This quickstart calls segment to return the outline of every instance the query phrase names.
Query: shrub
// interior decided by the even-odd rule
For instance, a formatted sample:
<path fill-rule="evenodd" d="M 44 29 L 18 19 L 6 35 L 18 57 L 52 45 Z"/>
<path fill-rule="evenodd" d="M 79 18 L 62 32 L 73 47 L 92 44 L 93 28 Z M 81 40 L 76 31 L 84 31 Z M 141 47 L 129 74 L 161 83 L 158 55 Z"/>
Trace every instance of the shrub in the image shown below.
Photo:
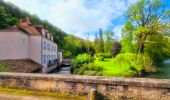
<path fill-rule="evenodd" d="M 93 62 L 93 57 L 92 59 L 91 55 L 87 54 L 81 54 L 76 57 L 75 58 L 72 62 L 71 65 L 71 72 L 74 73 L 74 71 L 79 70 L 79 69 L 83 64 L 87 64 L 91 62 Z"/>
<path fill-rule="evenodd" d="M 72 55 L 71 51 L 67 51 L 65 52 L 64 53 L 64 58 L 71 58 L 72 56 Z"/>
<path fill-rule="evenodd" d="M 0 72 L 10 72 L 11 71 L 10 67 L 4 64 L 0 64 Z"/>
<path fill-rule="evenodd" d="M 112 57 L 111 53 L 104 53 L 103 57 L 104 55 L 104 58 L 112 58 Z"/>
<path fill-rule="evenodd" d="M 102 56 L 100 57 L 98 57 L 97 60 L 102 61 L 104 61 L 104 57 Z"/>
<path fill-rule="evenodd" d="M 117 55 L 114 59 L 115 66 L 116 65 L 120 67 L 125 67 L 125 65 L 130 69 L 134 71 L 137 70 L 135 71 L 139 71 L 146 68 L 146 67 L 151 66 L 152 62 L 152 61 L 148 55 L 141 54 L 139 55 L 131 53 L 124 53 Z M 138 58 L 138 62 L 137 60 Z"/>
<path fill-rule="evenodd" d="M 97 60 L 102 61 L 104 61 L 104 54 L 103 53 L 99 53 L 96 55 L 97 59 Z"/>
<path fill-rule="evenodd" d="M 90 63 L 88 64 L 83 64 L 80 68 L 75 71 L 76 74 L 87 75 L 102 75 L 101 70 L 102 72 L 102 67 L 98 65 L 93 64 L 95 63 Z"/>

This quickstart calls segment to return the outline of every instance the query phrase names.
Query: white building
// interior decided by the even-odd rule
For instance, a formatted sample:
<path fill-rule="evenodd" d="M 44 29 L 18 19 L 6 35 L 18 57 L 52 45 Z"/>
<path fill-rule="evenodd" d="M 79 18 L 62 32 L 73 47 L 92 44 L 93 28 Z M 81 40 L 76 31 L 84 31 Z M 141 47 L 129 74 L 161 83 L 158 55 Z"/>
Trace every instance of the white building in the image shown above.
<path fill-rule="evenodd" d="M 17 27 L 16 25 L 4 30 L 0 30 L 0 60 L 4 60 L 23 59 L 29 59 L 41 65 L 42 67 L 42 72 L 44 73 L 48 72 L 57 67 L 58 62 L 60 62 L 58 55 L 61 56 L 58 52 L 57 44 L 53 42 L 53 35 L 48 32 L 48 31 L 44 29 L 42 25 L 34 25 L 34 26 L 30 24 L 29 17 L 27 17 L 25 21 L 20 20 L 19 24 Z"/>

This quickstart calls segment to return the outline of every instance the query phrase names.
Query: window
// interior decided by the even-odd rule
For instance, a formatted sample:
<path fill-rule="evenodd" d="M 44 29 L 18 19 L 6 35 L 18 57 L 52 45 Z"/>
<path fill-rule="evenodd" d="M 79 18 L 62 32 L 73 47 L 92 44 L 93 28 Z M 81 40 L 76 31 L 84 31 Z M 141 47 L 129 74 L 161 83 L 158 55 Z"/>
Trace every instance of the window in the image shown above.
<path fill-rule="evenodd" d="M 43 44 L 43 48 L 45 51 L 46 47 L 46 42 L 44 40 Z"/>

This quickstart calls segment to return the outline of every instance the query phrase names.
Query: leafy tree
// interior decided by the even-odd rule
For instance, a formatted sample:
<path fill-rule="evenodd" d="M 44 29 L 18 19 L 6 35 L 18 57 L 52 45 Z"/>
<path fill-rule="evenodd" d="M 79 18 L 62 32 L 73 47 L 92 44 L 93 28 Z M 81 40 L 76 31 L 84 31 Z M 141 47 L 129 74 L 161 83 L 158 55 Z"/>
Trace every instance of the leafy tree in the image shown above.
<path fill-rule="evenodd" d="M 115 42 L 113 48 L 112 52 L 112 56 L 114 56 L 114 57 L 118 54 L 120 53 L 121 48 L 121 44 L 119 42 Z"/>
<path fill-rule="evenodd" d="M 123 31 L 127 34 L 127 39 L 130 39 L 127 41 L 129 41 L 134 44 L 137 44 L 137 53 L 144 53 L 147 45 L 153 43 L 153 42 L 157 43 L 155 45 L 159 44 L 160 42 L 150 40 L 151 36 L 153 38 L 158 35 L 161 36 L 166 37 L 164 36 L 169 37 L 168 33 L 170 28 L 170 10 L 169 10 L 165 8 L 165 4 L 163 0 L 141 0 L 134 4 L 132 5 L 128 8 L 127 15 L 128 22 L 127 23 L 131 29 L 126 31 Z M 125 26 L 126 28 L 126 25 Z M 162 42 L 161 43 L 162 45 Z"/>
<path fill-rule="evenodd" d="M 95 34 L 95 38 L 94 42 L 93 46 L 94 45 L 95 52 L 96 54 L 100 53 L 100 41 L 98 37 L 98 34 Z"/>
<path fill-rule="evenodd" d="M 134 41 L 134 37 L 132 33 L 133 33 L 134 28 L 131 24 L 130 22 L 127 22 L 124 26 L 122 30 L 122 35 L 121 33 L 122 37 L 121 44 L 122 45 L 121 52 L 124 53 L 129 53 L 127 52 L 132 53 L 136 53 L 137 47 L 136 48 L 136 43 L 132 41 Z"/>
<path fill-rule="evenodd" d="M 107 31 L 106 33 L 105 31 L 104 38 L 105 36 L 104 45 L 104 52 L 107 53 L 111 53 L 113 46 L 114 42 L 113 35 L 114 37 L 114 33 L 111 31 Z"/>
<path fill-rule="evenodd" d="M 11 14 L 6 12 L 6 11 L 3 6 L 0 5 L 0 29 L 3 29 L 16 24 L 17 23 L 17 19 L 11 16 Z"/>

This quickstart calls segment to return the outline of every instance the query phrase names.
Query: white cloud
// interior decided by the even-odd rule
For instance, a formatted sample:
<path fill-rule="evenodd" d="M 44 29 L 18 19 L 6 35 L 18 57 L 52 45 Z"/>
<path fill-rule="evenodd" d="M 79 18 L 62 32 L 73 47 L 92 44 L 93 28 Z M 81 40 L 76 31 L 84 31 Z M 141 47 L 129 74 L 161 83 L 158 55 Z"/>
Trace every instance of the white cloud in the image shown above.
<path fill-rule="evenodd" d="M 112 21 L 121 17 L 122 17 L 130 3 L 136 2 L 136 0 L 7 0 L 5 1 L 9 1 L 30 12 L 33 13 L 37 14 L 40 18 L 45 19 L 46 19 L 53 24 L 57 26 L 66 32 L 69 33 L 82 37 L 83 37 L 83 34 L 88 33 L 92 33 L 97 32 L 100 27 L 104 30 L 109 29 L 107 28 L 115 26 L 115 31 L 117 31 L 119 27 L 120 26 L 116 26 L 116 25 L 116 23 L 112 23 Z M 120 33 L 119 32 L 115 32 L 118 33 Z"/>

